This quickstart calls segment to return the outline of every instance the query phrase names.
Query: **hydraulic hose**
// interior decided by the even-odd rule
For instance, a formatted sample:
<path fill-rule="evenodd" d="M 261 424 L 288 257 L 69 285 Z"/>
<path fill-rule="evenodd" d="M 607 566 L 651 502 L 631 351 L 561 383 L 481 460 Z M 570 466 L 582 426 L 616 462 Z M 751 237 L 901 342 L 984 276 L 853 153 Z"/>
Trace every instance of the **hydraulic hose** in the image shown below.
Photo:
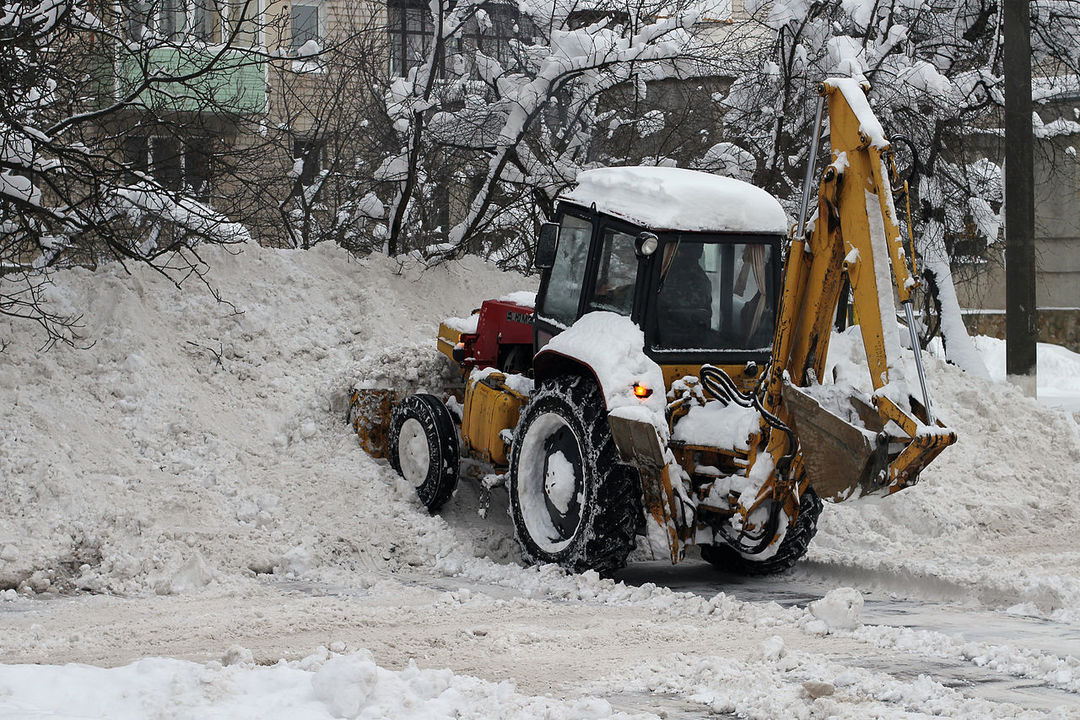
<path fill-rule="evenodd" d="M 798 444 L 794 432 L 781 420 L 763 407 L 757 393 L 745 393 L 741 391 L 727 372 L 715 366 L 706 365 L 701 368 L 699 376 L 704 390 L 715 399 L 727 405 L 730 401 L 747 408 L 754 407 L 770 427 L 784 432 L 788 439 L 788 452 L 777 462 L 776 472 L 781 481 L 786 481 L 790 473 L 790 467 L 797 451 Z M 727 543 L 739 551 L 751 555 L 755 555 L 763 551 L 772 541 L 779 526 L 782 505 L 775 497 L 760 539 L 753 547 L 744 545 L 745 530 L 736 537 L 731 536 L 723 526 L 718 529 Z"/>

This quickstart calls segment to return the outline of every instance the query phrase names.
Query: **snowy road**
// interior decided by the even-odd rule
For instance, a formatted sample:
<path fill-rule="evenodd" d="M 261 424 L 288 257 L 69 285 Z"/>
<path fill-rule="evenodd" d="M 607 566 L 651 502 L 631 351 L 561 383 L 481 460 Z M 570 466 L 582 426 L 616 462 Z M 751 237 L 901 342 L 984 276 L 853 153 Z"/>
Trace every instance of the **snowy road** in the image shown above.
<path fill-rule="evenodd" d="M 1080 625 L 1010 612 L 994 611 L 921 597 L 917 583 L 907 585 L 906 592 L 883 592 L 877 588 L 895 583 L 896 578 L 865 575 L 856 583 L 850 576 L 838 578 L 829 568 L 810 562 L 802 563 L 792 577 L 770 578 L 744 578 L 719 574 L 706 563 L 693 562 L 677 567 L 657 562 L 642 562 L 621 572 L 617 578 L 629 584 L 653 583 L 708 598 L 721 591 L 743 601 L 759 603 L 775 602 L 785 606 L 805 606 L 837 586 L 838 581 L 861 590 L 865 601 L 860 616 L 864 624 L 943 635 L 983 646 L 1026 649 L 1042 655 L 1061 658 L 1076 657 L 1080 644 Z M 1050 710 L 1060 707 L 1080 708 L 1080 695 L 1054 683 L 1026 678 L 983 667 L 967 659 L 932 657 L 921 653 L 899 654 L 892 648 L 868 648 L 849 659 L 859 666 L 888 673 L 899 679 L 915 680 L 921 674 L 970 696 L 1031 709 Z M 938 596 L 941 588 L 928 588 L 930 596 Z"/>
<path fill-rule="evenodd" d="M 619 575 L 624 584 L 645 588 L 638 600 L 608 582 L 550 577 L 551 585 L 517 587 L 502 574 L 495 583 L 440 576 L 418 566 L 388 573 L 366 587 L 268 577 L 255 593 L 143 598 L 81 597 L 0 604 L 0 621 L 11 636 L 31 636 L 33 649 L 4 655 L 7 662 L 125 664 L 149 655 L 209 662 L 248 651 L 256 664 L 272 664 L 279 658 L 300 660 L 321 645 L 344 653 L 366 647 L 381 667 L 397 670 L 414 661 L 422 668 L 452 667 L 456 673 L 496 683 L 510 681 L 519 693 L 573 702 L 583 697 L 606 700 L 613 710 L 671 718 L 736 717 L 736 711 L 763 718 L 793 703 L 728 691 L 716 697 L 714 662 L 726 667 L 736 662 L 739 678 L 769 678 L 772 693 L 802 697 L 802 682 L 829 682 L 839 707 L 881 702 L 888 717 L 915 717 L 932 707 L 946 707 L 948 717 L 1080 717 L 1080 700 L 1073 674 L 1051 665 L 1075 653 L 1080 630 L 1065 623 L 884 594 L 864 588 L 863 627 L 824 635 L 806 631 L 805 606 L 836 587 L 835 579 L 804 566 L 796 579 L 749 580 L 718 576 L 704 563 L 692 561 L 676 568 L 649 561 L 633 565 Z M 649 583 L 679 591 L 676 596 L 652 588 Z M 1008 648 L 1029 650 L 1021 656 Z"/>

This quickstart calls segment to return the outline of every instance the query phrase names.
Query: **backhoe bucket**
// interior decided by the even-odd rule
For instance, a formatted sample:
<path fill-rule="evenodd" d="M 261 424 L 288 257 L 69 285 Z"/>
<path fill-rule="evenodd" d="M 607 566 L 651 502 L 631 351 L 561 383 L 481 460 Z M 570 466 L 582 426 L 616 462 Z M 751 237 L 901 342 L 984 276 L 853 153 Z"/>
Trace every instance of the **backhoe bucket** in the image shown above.
<path fill-rule="evenodd" d="M 811 486 L 822 499 L 839 502 L 854 496 L 888 493 L 888 440 L 880 439 L 881 420 L 876 409 L 854 396 L 850 397 L 852 419 L 858 418 L 861 424 L 856 424 L 830 411 L 798 387 L 785 383 L 783 387 L 783 399 L 792 419 L 795 432 L 799 439 L 804 467 Z"/>
<path fill-rule="evenodd" d="M 396 394 L 392 389 L 354 388 L 350 392 L 350 403 L 348 419 L 360 439 L 361 445 L 365 451 L 375 458 L 387 458 L 391 416 L 396 400 Z"/>

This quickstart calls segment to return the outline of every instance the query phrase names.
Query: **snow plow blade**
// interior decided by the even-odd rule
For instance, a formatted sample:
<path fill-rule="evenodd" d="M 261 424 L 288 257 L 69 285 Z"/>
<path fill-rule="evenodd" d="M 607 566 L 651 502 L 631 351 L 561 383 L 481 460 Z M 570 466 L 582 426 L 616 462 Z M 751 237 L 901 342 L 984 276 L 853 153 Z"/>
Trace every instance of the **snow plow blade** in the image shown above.
<path fill-rule="evenodd" d="M 354 388 L 350 392 L 350 400 L 348 420 L 359 437 L 363 449 L 375 458 L 387 458 L 391 416 L 396 400 L 396 394 L 392 389 Z"/>
<path fill-rule="evenodd" d="M 783 399 L 799 439 L 803 465 L 811 486 L 821 498 L 833 502 L 870 495 L 887 495 L 915 484 L 922 469 L 946 447 L 956 441 L 956 435 L 939 423 L 933 428 L 921 424 L 885 397 L 880 400 L 880 408 L 876 408 L 856 396 L 849 397 L 850 409 L 849 418 L 858 419 L 859 425 L 832 412 L 798 387 L 785 383 L 783 387 Z M 887 420 L 893 420 L 908 436 L 893 436 L 883 431 Z"/>

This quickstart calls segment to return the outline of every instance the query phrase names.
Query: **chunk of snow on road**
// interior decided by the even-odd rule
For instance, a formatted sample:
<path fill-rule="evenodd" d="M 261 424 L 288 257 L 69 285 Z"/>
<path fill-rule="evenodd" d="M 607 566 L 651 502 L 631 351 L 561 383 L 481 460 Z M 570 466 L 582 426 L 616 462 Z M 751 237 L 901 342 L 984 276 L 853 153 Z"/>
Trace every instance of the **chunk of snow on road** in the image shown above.
<path fill-rule="evenodd" d="M 861 626 L 860 615 L 864 602 L 862 593 L 854 588 L 844 587 L 829 591 L 824 598 L 809 603 L 808 608 L 810 612 L 817 621 L 823 623 L 827 631 L 838 630 L 851 630 Z"/>
<path fill-rule="evenodd" d="M 207 564 L 200 552 L 195 551 L 187 562 L 175 573 L 169 578 L 158 585 L 157 590 L 158 594 L 179 594 L 198 590 L 210 584 L 214 578 L 214 572 Z"/>

